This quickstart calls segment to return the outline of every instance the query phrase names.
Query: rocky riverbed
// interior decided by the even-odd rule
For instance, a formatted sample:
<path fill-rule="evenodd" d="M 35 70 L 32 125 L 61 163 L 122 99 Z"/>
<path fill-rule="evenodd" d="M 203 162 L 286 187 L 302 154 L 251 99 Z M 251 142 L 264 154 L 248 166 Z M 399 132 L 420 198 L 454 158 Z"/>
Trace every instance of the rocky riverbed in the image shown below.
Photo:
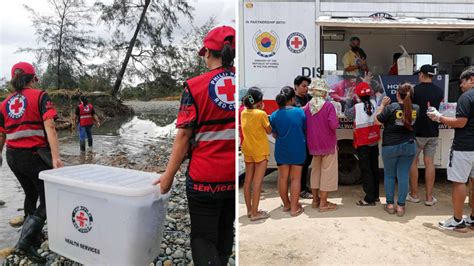
<path fill-rule="evenodd" d="M 66 151 L 61 154 L 65 162 L 70 165 L 86 163 L 99 164 L 159 173 L 164 171 L 172 148 L 173 134 L 172 125 L 165 126 L 176 117 L 179 104 L 175 102 L 130 102 L 126 104 L 133 108 L 138 116 L 122 125 L 119 131 L 126 127 L 129 131 L 138 130 L 130 135 L 122 134 L 121 138 L 128 139 L 120 139 L 115 142 L 106 137 L 103 142 L 111 142 L 107 144 L 103 144 L 97 148 L 94 145 L 94 151 L 81 155 L 75 152 L 77 148 L 75 143 L 65 143 Z M 176 182 L 171 193 L 160 252 L 152 263 L 156 265 L 192 265 L 192 256 L 190 246 L 190 221 L 185 190 L 185 179 L 184 175 L 187 165 L 186 161 L 176 176 Z M 45 239 L 39 251 L 48 261 L 47 265 L 80 265 L 49 250 L 47 238 L 47 224 L 45 228 Z M 4 258 L 3 265 L 31 265 L 32 263 L 22 254 L 14 252 Z M 137 127 L 144 129 L 145 133 L 128 124 L 133 122 L 147 124 L 149 119 L 154 122 L 156 127 L 153 131 L 148 127 Z M 228 264 L 235 265 L 235 253 Z M 102 139 L 98 137 L 95 142 Z M 18 215 L 23 215 L 19 210 Z M 68 142 L 64 138 L 62 142 Z M 163 124 L 162 120 L 167 120 Z"/>

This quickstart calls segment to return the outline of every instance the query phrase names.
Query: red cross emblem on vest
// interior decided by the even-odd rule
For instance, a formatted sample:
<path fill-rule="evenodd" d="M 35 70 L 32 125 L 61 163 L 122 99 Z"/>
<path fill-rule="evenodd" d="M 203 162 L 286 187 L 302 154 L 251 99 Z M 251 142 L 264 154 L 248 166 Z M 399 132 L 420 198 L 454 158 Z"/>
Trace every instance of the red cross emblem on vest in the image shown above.
<path fill-rule="evenodd" d="M 236 86 L 234 85 L 232 79 L 230 78 L 226 78 L 228 79 L 224 79 L 224 86 L 218 86 L 218 94 L 221 95 L 225 95 L 228 102 L 235 101 L 235 96 L 234 98 L 235 90 Z"/>
<path fill-rule="evenodd" d="M 17 94 L 9 99 L 7 103 L 7 112 L 9 117 L 13 119 L 17 119 L 21 117 L 22 117 L 25 112 L 27 103 L 26 98 L 26 97 L 20 94 Z"/>
<path fill-rule="evenodd" d="M 227 72 L 222 72 L 215 75 L 210 81 L 208 91 L 210 100 L 220 108 L 229 111 L 235 111 L 235 95 L 236 91 L 235 78 L 235 73 L 229 71 L 225 71 Z"/>

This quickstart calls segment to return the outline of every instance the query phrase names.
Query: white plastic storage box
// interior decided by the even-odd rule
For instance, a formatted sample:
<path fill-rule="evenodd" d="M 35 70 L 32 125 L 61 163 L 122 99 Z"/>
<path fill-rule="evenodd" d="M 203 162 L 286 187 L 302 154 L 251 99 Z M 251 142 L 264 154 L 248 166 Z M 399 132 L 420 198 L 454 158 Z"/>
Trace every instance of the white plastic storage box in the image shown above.
<path fill-rule="evenodd" d="M 44 171 L 40 173 L 40 177 L 45 183 L 49 245 L 50 249 L 64 256 L 83 264 L 136 265 L 148 265 L 159 255 L 169 194 L 161 195 L 159 186 L 152 186 L 152 181 L 160 175 L 133 170 L 96 165 L 80 165 Z"/>

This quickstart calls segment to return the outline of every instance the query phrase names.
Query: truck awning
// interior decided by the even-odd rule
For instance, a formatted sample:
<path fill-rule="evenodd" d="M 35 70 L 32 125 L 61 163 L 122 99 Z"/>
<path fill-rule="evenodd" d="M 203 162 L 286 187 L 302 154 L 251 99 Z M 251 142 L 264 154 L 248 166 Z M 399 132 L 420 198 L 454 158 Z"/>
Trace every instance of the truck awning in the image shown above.
<path fill-rule="evenodd" d="M 330 27 L 373 28 L 401 28 L 424 29 L 474 29 L 474 20 L 458 19 L 428 18 L 420 18 L 410 17 L 387 19 L 384 18 L 380 19 L 376 19 L 368 17 L 337 17 L 321 16 L 316 20 L 316 24 L 320 26 Z"/>

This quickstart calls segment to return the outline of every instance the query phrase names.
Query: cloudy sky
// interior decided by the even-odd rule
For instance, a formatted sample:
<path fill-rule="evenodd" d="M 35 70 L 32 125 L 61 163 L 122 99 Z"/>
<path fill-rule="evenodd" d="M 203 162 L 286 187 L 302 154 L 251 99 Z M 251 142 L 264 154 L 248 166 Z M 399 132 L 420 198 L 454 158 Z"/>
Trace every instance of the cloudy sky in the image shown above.
<path fill-rule="evenodd" d="M 19 48 L 32 47 L 37 46 L 35 32 L 29 17 L 29 13 L 22 6 L 26 4 L 42 14 L 50 12 L 48 5 L 47 0 L 16 0 L 14 1 L 2 1 L 2 7 L 0 11 L 0 78 L 9 78 L 11 66 L 20 61 L 33 62 L 35 59 L 33 54 L 23 53 L 15 53 Z M 210 16 L 214 15 L 218 25 L 231 25 L 235 26 L 235 16 L 236 1 L 228 0 L 187 0 L 195 8 L 194 15 L 194 25 L 201 25 L 207 21 Z M 181 25 L 184 31 L 190 30 L 191 26 L 187 20 L 182 20 Z M 98 34 L 104 33 L 104 27 L 99 27 Z M 86 3 L 91 4 L 96 0 L 86 0 Z M 106 3 L 111 1 L 102 1 Z"/>

